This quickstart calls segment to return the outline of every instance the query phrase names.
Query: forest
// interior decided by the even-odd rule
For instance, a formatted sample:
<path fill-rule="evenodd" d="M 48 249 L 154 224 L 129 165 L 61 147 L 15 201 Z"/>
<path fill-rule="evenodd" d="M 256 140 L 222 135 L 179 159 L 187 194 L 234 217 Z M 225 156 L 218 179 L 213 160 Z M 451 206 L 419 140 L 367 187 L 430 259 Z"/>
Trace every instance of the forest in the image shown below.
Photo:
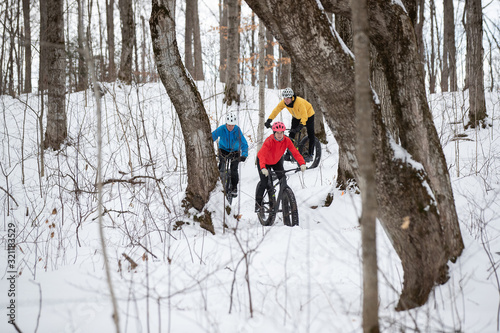
<path fill-rule="evenodd" d="M 0 304 L 6 314 L 0 325 L 1 332 L 98 331 L 218 332 L 251 331 L 293 332 L 500 331 L 500 318 L 497 238 L 498 234 L 500 182 L 498 132 L 500 97 L 500 4 L 496 1 L 468 1 L 298 0 L 140 1 L 136 0 L 6 1 L 0 5 L 2 27 L 0 94 L 2 108 L 0 182 L 2 269 Z M 313 130 L 322 154 L 319 163 L 286 176 L 290 191 L 295 195 L 300 223 L 291 229 L 279 213 L 274 226 L 265 226 L 254 211 L 260 172 L 255 160 L 266 138 L 274 133 L 264 125 L 288 87 L 314 107 Z M 240 182 L 232 201 L 227 199 L 218 167 L 221 142 L 212 140 L 212 131 L 225 124 L 227 115 L 232 113 L 248 144 L 248 159 L 239 163 Z M 294 115 L 283 109 L 274 121 L 283 121 L 291 138 Z M 285 170 L 298 167 L 292 162 L 284 161 Z"/>

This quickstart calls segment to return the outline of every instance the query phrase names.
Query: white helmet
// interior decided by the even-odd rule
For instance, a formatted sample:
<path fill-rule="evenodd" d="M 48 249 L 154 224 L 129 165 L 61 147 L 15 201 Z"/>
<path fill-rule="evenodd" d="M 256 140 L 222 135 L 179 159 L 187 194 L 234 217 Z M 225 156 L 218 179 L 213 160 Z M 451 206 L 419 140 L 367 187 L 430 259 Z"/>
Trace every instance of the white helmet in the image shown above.
<path fill-rule="evenodd" d="M 235 114 L 231 112 L 229 112 L 226 116 L 226 124 L 229 125 L 236 125 L 236 121 L 237 119 Z"/>
<path fill-rule="evenodd" d="M 292 89 L 288 87 L 289 88 L 285 88 L 282 93 L 282 97 L 285 98 L 292 98 L 294 95 L 294 93 Z"/>

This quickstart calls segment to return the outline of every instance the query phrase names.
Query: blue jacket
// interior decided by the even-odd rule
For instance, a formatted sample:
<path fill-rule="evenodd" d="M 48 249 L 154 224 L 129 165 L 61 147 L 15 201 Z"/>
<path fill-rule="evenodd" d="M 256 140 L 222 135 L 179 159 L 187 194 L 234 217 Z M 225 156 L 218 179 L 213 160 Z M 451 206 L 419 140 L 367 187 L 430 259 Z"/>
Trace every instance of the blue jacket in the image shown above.
<path fill-rule="evenodd" d="M 230 152 L 241 151 L 241 156 L 248 157 L 248 144 L 240 128 L 236 124 L 233 131 L 229 132 L 225 124 L 220 126 L 212 132 L 212 137 L 215 142 L 220 137 L 219 144 L 219 148 Z"/>

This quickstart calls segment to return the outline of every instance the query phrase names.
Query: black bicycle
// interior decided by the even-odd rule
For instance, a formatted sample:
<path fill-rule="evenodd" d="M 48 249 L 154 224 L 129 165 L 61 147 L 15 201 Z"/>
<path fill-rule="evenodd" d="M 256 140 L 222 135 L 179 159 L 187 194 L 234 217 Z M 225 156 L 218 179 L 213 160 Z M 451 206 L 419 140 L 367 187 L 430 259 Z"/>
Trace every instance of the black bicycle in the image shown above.
<path fill-rule="evenodd" d="M 232 193 L 232 187 L 231 172 L 230 168 L 232 160 L 235 159 L 240 158 L 237 156 L 232 154 L 226 155 L 228 156 L 222 157 L 225 159 L 225 163 L 220 163 L 220 168 L 219 169 L 221 182 L 222 182 L 224 194 L 230 204 L 232 204 L 232 200 L 237 196 Z"/>
<path fill-rule="evenodd" d="M 261 206 L 257 213 L 260 223 L 264 226 L 270 226 L 274 223 L 277 213 L 282 212 L 284 225 L 293 226 L 299 225 L 298 206 L 295 196 L 291 188 L 287 184 L 287 177 L 285 174 L 279 181 L 275 172 L 270 168 L 268 178 L 267 176 L 268 185 L 264 194 Z M 301 170 L 299 168 L 282 171 L 286 173 L 294 171 L 296 172 Z M 256 192 L 260 184 L 260 180 L 257 185 Z M 280 189 L 277 191 L 278 184 Z M 276 191 L 279 194 L 276 196 Z"/>
<path fill-rule="evenodd" d="M 293 141 L 295 146 L 298 150 L 301 155 L 304 156 L 309 155 L 309 139 L 308 134 L 302 136 L 303 130 L 298 132 L 294 140 Z M 318 166 L 321 159 L 321 144 L 317 138 L 315 138 L 315 150 L 313 159 L 311 163 L 308 167 L 308 169 L 315 168 Z M 295 160 L 289 151 L 287 153 L 285 160 L 290 161 L 295 161 Z"/>

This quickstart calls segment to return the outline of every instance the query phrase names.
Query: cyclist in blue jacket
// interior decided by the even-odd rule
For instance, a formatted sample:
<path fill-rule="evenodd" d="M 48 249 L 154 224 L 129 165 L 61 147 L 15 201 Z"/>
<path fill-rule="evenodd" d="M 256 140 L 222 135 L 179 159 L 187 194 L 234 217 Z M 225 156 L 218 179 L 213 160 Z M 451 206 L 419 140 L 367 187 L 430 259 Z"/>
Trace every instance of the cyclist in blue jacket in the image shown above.
<path fill-rule="evenodd" d="M 223 172 L 226 164 L 226 159 L 231 159 L 230 172 L 232 188 L 231 191 L 233 196 L 237 196 L 237 185 L 239 181 L 238 168 L 239 162 L 244 162 L 248 156 L 248 144 L 240 128 L 236 124 L 236 115 L 230 112 L 226 116 L 226 124 L 220 126 L 212 132 L 212 138 L 215 142 L 219 138 L 219 149 L 218 153 L 219 161 L 219 170 Z"/>

